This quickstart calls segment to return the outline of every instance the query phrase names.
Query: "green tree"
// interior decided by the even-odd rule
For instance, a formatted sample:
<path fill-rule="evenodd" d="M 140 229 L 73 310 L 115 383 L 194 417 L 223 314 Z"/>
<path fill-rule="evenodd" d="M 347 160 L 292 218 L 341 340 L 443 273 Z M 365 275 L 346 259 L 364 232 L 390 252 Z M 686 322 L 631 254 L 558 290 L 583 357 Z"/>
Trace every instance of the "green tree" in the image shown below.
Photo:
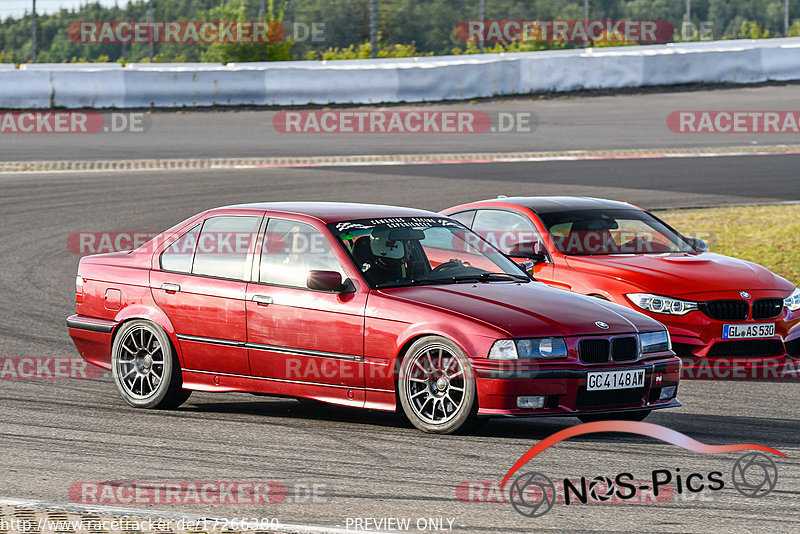
<path fill-rule="evenodd" d="M 754 21 L 746 21 L 742 23 L 738 37 L 741 39 L 764 39 L 770 37 L 770 31 Z"/>
<path fill-rule="evenodd" d="M 266 44 L 207 43 L 155 43 L 155 61 L 198 61 L 229 62 L 282 60 L 309 57 L 361 57 L 370 50 L 363 45 L 369 41 L 369 0 L 278 0 L 279 4 L 270 3 L 266 18 L 283 22 L 288 33 L 284 41 Z M 478 45 L 461 41 L 455 30 L 460 21 L 478 18 L 478 0 L 379 0 L 379 55 L 479 53 Z M 37 38 L 38 62 L 94 61 L 104 57 L 131 62 L 148 60 L 150 46 L 146 43 L 78 43 L 70 40 L 67 30 L 71 22 L 83 20 L 119 21 L 147 20 L 147 0 L 120 0 L 119 6 L 107 7 L 91 2 L 77 8 L 39 16 Z M 692 0 L 692 23 L 712 22 L 714 38 L 760 38 L 783 36 L 783 0 Z M 261 0 L 155 0 L 153 17 L 157 20 L 256 20 Z M 685 5 L 681 0 L 590 0 L 590 17 L 598 19 L 630 19 L 667 20 L 677 31 L 675 38 L 679 40 Z M 485 18 L 507 20 L 583 19 L 583 0 L 485 0 Z M 31 17 L 27 15 L 0 20 L 0 62 L 22 62 L 30 60 Z M 583 43 L 487 43 L 484 52 L 525 51 L 582 47 Z M 295 23 L 310 28 L 312 24 L 324 24 L 323 41 L 315 41 L 293 33 Z M 794 21 L 800 18 L 800 2 L 792 1 L 790 15 Z"/>
<path fill-rule="evenodd" d="M 277 42 L 252 44 L 244 43 L 214 43 L 207 45 L 201 56 L 201 61 L 227 63 L 236 62 L 277 61 L 292 60 L 291 51 L 292 41 L 283 36 L 282 40 Z M 243 21 L 247 20 L 244 2 L 240 0 L 231 0 L 226 3 L 212 9 L 208 12 L 206 20 L 215 21 Z M 267 4 L 266 22 L 274 21 L 282 24 L 284 19 L 283 9 L 276 15 L 274 8 L 274 0 L 269 0 Z M 282 39 L 277 34 L 274 39 Z"/>

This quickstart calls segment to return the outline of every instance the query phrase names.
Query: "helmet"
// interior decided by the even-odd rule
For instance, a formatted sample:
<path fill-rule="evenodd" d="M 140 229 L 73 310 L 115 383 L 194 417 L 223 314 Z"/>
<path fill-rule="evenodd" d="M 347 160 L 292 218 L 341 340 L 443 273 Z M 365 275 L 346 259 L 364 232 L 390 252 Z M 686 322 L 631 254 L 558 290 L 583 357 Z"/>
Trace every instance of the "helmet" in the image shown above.
<path fill-rule="evenodd" d="M 402 259 L 405 255 L 405 244 L 401 241 L 393 241 L 389 240 L 389 235 L 392 230 L 391 228 L 382 228 L 372 231 L 370 238 L 370 245 L 372 254 L 380 258 Z"/>

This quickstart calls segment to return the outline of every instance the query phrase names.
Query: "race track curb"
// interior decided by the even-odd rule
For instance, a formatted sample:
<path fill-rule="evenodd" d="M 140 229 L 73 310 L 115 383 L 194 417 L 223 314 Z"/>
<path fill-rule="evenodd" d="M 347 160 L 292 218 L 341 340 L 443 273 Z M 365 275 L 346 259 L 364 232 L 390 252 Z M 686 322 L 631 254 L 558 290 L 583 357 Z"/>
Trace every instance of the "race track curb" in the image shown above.
<path fill-rule="evenodd" d="M 0 172 L 5 173 L 137 171 L 170 171 L 216 169 L 291 167 L 329 167 L 482 163 L 568 161 L 618 159 L 641 159 L 789 155 L 800 154 L 800 145 L 785 145 L 753 146 L 715 147 L 589 150 L 489 153 L 461 153 L 321 156 L 300 157 L 196 158 L 157 159 L 83 160 L 34 161 L 10 161 L 0 162 Z"/>

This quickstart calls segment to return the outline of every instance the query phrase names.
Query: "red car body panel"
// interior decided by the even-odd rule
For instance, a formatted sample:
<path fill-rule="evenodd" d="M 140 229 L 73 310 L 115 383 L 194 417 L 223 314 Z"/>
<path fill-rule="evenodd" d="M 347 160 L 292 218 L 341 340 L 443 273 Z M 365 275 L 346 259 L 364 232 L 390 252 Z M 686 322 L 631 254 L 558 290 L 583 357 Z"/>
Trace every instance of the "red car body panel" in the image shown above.
<path fill-rule="evenodd" d="M 678 384 L 680 362 L 670 350 L 642 355 L 634 361 L 585 364 L 577 356 L 578 338 L 630 335 L 664 329 L 658 322 L 620 306 L 548 288 L 544 284 L 500 282 L 372 290 L 326 225 L 337 221 L 384 217 L 438 217 L 428 211 L 352 204 L 304 203 L 246 205 L 210 210 L 188 219 L 133 252 L 82 257 L 78 274 L 83 283 L 75 314 L 68 319 L 68 330 L 80 354 L 89 362 L 110 369 L 112 339 L 122 323 L 132 319 L 148 319 L 165 330 L 181 364 L 184 388 L 203 391 L 234 391 L 311 398 L 335 404 L 394 411 L 398 359 L 409 345 L 424 335 L 438 335 L 453 341 L 468 355 L 475 371 L 480 413 L 487 415 L 568 415 L 680 406 L 675 398 L 657 399 L 661 387 Z M 160 266 L 159 255 L 188 230 L 209 217 L 231 214 L 262 217 L 261 236 L 268 218 L 287 219 L 311 225 L 321 233 L 356 290 L 347 294 L 263 284 L 255 275 L 241 281 L 163 271 Z M 644 368 L 647 380 L 639 398 L 617 403 L 595 403 L 579 398 L 586 385 L 587 371 Z M 510 362 L 487 359 L 489 350 L 498 338 L 561 336 L 567 338 L 569 357 L 550 361 L 521 360 Z M 520 410 L 516 405 L 517 395 L 548 395 L 548 404 L 540 410 Z M 254 295 L 269 295 L 273 301 L 265 306 L 253 301 Z M 179 284 L 179 291 L 164 290 L 163 284 Z M 595 322 L 606 322 L 609 328 L 600 331 Z"/>
<path fill-rule="evenodd" d="M 642 209 L 629 204 L 595 199 L 563 197 L 515 197 L 474 202 L 445 209 L 441 213 L 452 216 L 466 211 L 492 209 L 518 213 L 533 224 L 548 252 L 549 262 L 534 265 L 534 278 L 549 285 L 581 294 L 599 296 L 652 317 L 668 327 L 676 352 L 683 357 L 685 364 L 696 365 L 708 356 L 714 345 L 722 342 L 722 325 L 732 323 L 750 324 L 775 321 L 775 340 L 783 340 L 782 344 L 775 343 L 775 353 L 735 359 L 755 366 L 763 361 L 785 356 L 800 358 L 800 311 L 791 312 L 785 307 L 778 317 L 763 320 L 753 319 L 751 309 L 746 320 L 738 321 L 713 319 L 699 310 L 681 316 L 647 312 L 633 305 L 624 294 L 649 293 L 701 302 L 724 299 L 742 300 L 740 292 L 745 291 L 750 294 L 749 302 L 764 298 L 787 298 L 795 288 L 794 284 L 755 263 L 709 252 L 661 254 L 632 254 L 591 256 L 565 255 L 558 251 L 552 237 L 534 209 L 529 208 L 536 202 L 549 201 L 563 203 L 568 210 L 571 202 L 579 203 L 578 209 L 592 206 L 592 202 L 599 202 L 598 206 L 634 209 Z M 731 361 L 717 360 L 723 369 L 737 365 Z M 511 257 L 518 262 L 527 261 L 522 257 Z"/>

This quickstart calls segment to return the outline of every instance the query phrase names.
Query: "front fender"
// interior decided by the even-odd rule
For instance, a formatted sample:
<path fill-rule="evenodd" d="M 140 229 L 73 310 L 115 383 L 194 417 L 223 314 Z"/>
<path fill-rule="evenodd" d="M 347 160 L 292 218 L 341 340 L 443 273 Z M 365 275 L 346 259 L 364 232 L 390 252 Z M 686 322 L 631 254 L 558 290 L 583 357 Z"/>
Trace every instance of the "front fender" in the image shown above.
<path fill-rule="evenodd" d="M 398 335 L 395 353 L 399 358 L 403 349 L 419 338 L 429 335 L 444 337 L 459 346 L 469 358 L 485 358 L 491 346 L 499 336 L 476 333 L 469 334 L 452 322 L 442 322 L 436 323 L 427 322 L 410 324 Z"/>

